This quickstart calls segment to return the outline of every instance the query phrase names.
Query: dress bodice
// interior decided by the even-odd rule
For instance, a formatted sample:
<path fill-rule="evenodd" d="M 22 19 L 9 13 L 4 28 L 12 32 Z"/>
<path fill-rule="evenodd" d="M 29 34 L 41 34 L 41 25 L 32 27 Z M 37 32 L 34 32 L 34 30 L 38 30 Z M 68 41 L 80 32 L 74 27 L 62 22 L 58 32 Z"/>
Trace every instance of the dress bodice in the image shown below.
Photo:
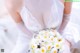
<path fill-rule="evenodd" d="M 25 0 L 25 3 L 20 13 L 21 14 L 22 19 L 25 25 L 29 30 L 31 30 L 31 31 L 37 31 L 45 28 L 55 28 L 58 29 L 62 21 L 62 18 L 64 18 L 62 17 L 63 15 L 64 6 L 60 0 L 52 0 L 52 4 L 51 4 L 51 7 L 48 8 L 50 9 L 49 11 L 44 11 L 45 13 L 44 13 L 44 17 L 43 18 L 39 18 L 34 16 L 31 12 L 27 6 L 26 2 L 27 3 L 27 1 L 29 1 L 29 0 Z M 45 4 L 45 2 L 44 1 L 46 1 L 46 0 L 40 0 L 44 2 L 43 4 Z M 43 19 L 44 22 L 41 21 L 41 22 L 39 22 L 40 20 Z M 48 5 L 46 5 L 44 6 L 46 8 L 45 6 L 48 6 Z M 36 0 L 33 1 L 36 2 Z M 43 6 L 42 4 L 40 6 Z M 37 5 L 37 4 L 34 4 Z M 38 2 L 38 1 L 37 1 Z M 35 7 L 34 7 L 35 8 Z M 39 8 L 40 9 L 40 8 Z M 46 9 L 45 9 L 46 10 Z M 41 22 L 42 22 L 42 23 Z"/>

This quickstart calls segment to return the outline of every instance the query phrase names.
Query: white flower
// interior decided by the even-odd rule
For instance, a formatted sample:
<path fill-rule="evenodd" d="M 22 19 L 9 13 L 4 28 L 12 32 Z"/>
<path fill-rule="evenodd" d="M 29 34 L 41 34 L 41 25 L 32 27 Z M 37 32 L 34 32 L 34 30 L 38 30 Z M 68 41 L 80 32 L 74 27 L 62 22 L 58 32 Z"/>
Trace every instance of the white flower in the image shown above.
<path fill-rule="evenodd" d="M 52 50 L 50 49 L 54 46 L 51 44 L 47 44 L 49 45 L 46 45 L 47 50 Z"/>
<path fill-rule="evenodd" d="M 36 44 L 31 44 L 30 46 L 32 49 L 36 49 L 37 47 L 37 45 Z"/>
<path fill-rule="evenodd" d="M 46 49 L 47 48 L 43 47 L 40 49 L 41 53 L 46 53 Z"/>
<path fill-rule="evenodd" d="M 54 46 L 57 50 L 58 49 L 62 46 L 60 44 L 56 43 L 55 42 Z"/>

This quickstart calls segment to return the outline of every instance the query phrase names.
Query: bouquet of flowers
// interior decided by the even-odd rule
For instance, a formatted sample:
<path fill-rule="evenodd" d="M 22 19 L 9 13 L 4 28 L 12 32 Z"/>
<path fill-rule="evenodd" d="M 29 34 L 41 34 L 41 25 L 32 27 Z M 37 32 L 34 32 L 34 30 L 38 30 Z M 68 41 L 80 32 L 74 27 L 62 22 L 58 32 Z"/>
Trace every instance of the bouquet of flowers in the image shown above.
<path fill-rule="evenodd" d="M 44 30 L 37 32 L 39 33 L 35 33 L 33 38 L 30 43 L 30 48 L 28 52 L 31 53 L 62 53 L 63 49 L 62 50 L 63 46 L 64 40 L 62 36 L 55 30 L 49 29 L 45 30 Z"/>

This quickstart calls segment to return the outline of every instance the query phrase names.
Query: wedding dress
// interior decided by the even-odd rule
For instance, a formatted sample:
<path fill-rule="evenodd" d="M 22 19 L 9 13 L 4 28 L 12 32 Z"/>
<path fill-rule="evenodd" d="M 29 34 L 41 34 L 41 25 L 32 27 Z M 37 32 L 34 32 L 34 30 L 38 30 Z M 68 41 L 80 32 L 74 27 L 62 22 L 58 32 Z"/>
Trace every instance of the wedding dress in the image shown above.
<path fill-rule="evenodd" d="M 57 30 L 59 27 L 61 23 L 63 18 L 63 14 L 64 6 L 60 0 L 51 0 L 51 1 L 51 7 L 50 6 L 48 12 L 46 9 L 48 9 L 47 6 L 50 5 L 48 2 L 50 1 L 50 0 L 33 0 L 35 1 L 31 0 L 25 0 L 24 2 L 24 6 L 23 6 L 21 11 L 20 14 L 24 23 L 24 24 L 29 31 L 33 33 L 40 30 L 48 28 L 55 28 Z M 33 35 L 29 35 L 28 34 L 20 36 L 14 49 L 12 52 L 13 53 L 29 53 L 27 51 L 29 47 L 29 43 L 31 39 L 32 38 L 27 37 L 30 36 L 30 37 Z M 37 8 L 39 8 L 35 10 L 40 12 L 41 12 L 42 9 L 46 10 L 44 12 L 44 16 L 43 14 L 42 18 L 34 16 L 31 11 L 32 9 L 33 11 L 36 7 Z M 30 5 L 27 4 L 29 1 L 33 3 L 33 5 L 35 5 L 35 8 L 29 9 L 28 6 Z M 66 45 L 64 53 L 70 53 L 69 47 Z"/>

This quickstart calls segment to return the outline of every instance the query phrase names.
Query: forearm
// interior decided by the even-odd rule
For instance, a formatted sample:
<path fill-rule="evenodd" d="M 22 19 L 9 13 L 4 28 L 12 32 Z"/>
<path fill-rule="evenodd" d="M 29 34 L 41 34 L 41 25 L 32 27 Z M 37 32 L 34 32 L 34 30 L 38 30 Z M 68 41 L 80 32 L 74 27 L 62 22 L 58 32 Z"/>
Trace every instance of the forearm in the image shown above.
<path fill-rule="evenodd" d="M 32 36 L 30 32 L 25 26 L 23 22 L 19 13 L 15 11 L 10 11 L 11 17 L 12 15 L 13 20 L 15 20 L 17 27 L 19 30 L 19 36 L 16 42 L 16 44 L 11 53 L 26 53 L 29 47 L 29 44 L 31 40 Z M 16 30 L 16 29 L 15 28 L 15 30 Z"/>
<path fill-rule="evenodd" d="M 14 10 L 9 9 L 11 10 L 8 9 L 9 12 L 16 24 L 19 30 L 26 35 L 28 34 L 31 35 L 28 33 L 30 33 L 26 27 L 25 26 L 21 18 L 21 16 L 18 11 Z M 31 36 L 29 36 L 29 37 L 30 37 Z"/>
<path fill-rule="evenodd" d="M 68 23 L 70 19 L 70 16 L 72 4 L 71 2 L 65 2 L 64 5 L 65 9 L 64 7 L 63 19 L 59 29 L 59 32 L 62 33 Z"/>
<path fill-rule="evenodd" d="M 70 14 L 64 14 L 63 17 L 63 19 L 59 29 L 59 32 L 62 34 L 69 21 L 70 20 L 69 16 L 70 18 Z"/>
<path fill-rule="evenodd" d="M 59 31 L 63 36 L 67 40 L 65 41 L 66 43 L 71 48 L 73 44 L 72 42 L 73 42 L 72 40 L 73 40 L 72 34 L 68 34 L 64 32 L 64 30 L 68 23 L 70 19 L 71 9 L 72 8 L 72 3 L 71 2 L 65 2 L 64 5 L 66 7 L 64 9 L 63 19 L 58 32 Z M 64 33 L 63 32 L 64 32 Z"/>

